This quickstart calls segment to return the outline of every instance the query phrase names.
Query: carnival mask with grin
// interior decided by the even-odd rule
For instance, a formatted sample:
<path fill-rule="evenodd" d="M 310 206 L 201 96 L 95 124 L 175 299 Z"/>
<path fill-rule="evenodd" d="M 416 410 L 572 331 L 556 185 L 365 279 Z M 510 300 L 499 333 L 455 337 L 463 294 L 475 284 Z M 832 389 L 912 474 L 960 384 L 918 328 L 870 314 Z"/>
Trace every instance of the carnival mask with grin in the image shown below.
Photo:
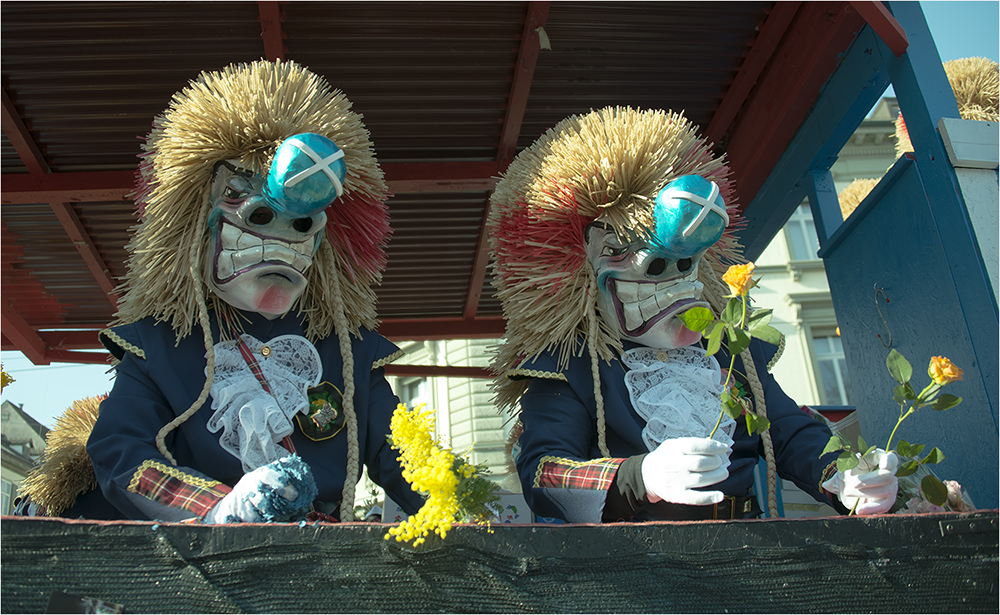
<path fill-rule="evenodd" d="M 343 152 L 330 140 L 317 134 L 305 133 L 287 138 L 277 150 L 269 172 L 264 176 L 239 168 L 236 161 L 221 162 L 216 166 L 211 189 L 212 209 L 208 221 L 211 232 L 205 267 L 205 278 L 210 288 L 223 300 L 237 308 L 275 318 L 286 314 L 305 290 L 307 283 L 306 273 L 321 242 L 327 219 L 325 211 L 343 192 L 343 182 L 346 172 Z"/>
<path fill-rule="evenodd" d="M 729 221 L 717 185 L 698 176 L 690 175 L 678 178 L 663 188 L 657 196 L 653 214 L 655 229 L 634 229 L 632 238 L 621 237 L 612 226 L 599 219 L 589 225 L 585 232 L 588 259 L 595 272 L 598 289 L 597 306 L 605 322 L 623 338 L 651 347 L 667 349 L 683 347 L 699 341 L 700 333 L 689 330 L 677 316 L 695 306 L 710 307 L 701 297 L 703 286 L 698 280 L 698 262 L 707 249 L 719 239 Z"/>

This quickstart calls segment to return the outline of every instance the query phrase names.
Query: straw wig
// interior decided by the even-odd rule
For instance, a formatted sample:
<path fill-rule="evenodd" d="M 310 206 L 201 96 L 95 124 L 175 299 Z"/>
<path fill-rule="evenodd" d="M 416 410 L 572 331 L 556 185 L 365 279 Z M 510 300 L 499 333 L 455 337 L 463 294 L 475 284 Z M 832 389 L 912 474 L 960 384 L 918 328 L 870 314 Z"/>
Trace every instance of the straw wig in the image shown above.
<path fill-rule="evenodd" d="M 229 66 L 217 72 L 205 72 L 174 96 L 167 110 L 156 119 L 144 145 L 137 181 L 136 200 L 141 222 L 127 248 L 131 255 L 116 324 L 130 323 L 150 315 L 171 323 L 179 339 L 189 334 L 198 312 L 197 291 L 203 283 L 190 264 L 201 266 L 211 231 L 203 220 L 211 208 L 210 193 L 214 165 L 223 160 L 238 160 L 241 167 L 263 174 L 267 172 L 275 151 L 284 139 L 298 133 L 313 132 L 331 139 L 344 151 L 347 168 L 343 196 L 328 209 L 327 231 L 308 274 L 308 285 L 297 307 L 307 318 L 307 336 L 313 340 L 329 335 L 333 327 L 336 309 L 330 296 L 331 276 L 339 274 L 346 313 L 352 333 L 360 326 L 376 327 L 375 295 L 370 286 L 379 283 L 386 260 L 384 249 L 390 232 L 385 204 L 388 192 L 367 131 L 344 94 L 334 90 L 321 78 L 294 62 L 258 62 Z"/>
<path fill-rule="evenodd" d="M 703 258 L 700 277 L 717 280 L 728 264 L 739 259 L 732 230 L 740 225 L 729 168 L 696 133 L 696 127 L 679 113 L 611 107 L 564 119 L 516 157 L 492 194 L 489 229 L 494 259 L 494 280 L 507 322 L 505 341 L 493 363 L 500 408 L 513 409 L 528 383 L 509 380 L 506 373 L 545 351 L 554 352 L 561 370 L 572 356 L 580 354 L 585 344 L 607 361 L 621 353 L 621 341 L 596 314 L 596 278 L 586 256 L 584 228 L 598 218 L 612 225 L 621 236 L 644 239 L 652 227 L 656 193 L 679 175 L 698 174 L 718 184 L 731 221 L 725 233 Z"/>
<path fill-rule="evenodd" d="M 240 167 L 265 175 L 278 148 L 286 138 L 302 133 L 316 133 L 333 141 L 344 153 L 346 168 L 342 195 L 327 209 L 328 225 L 307 274 L 307 287 L 297 302 L 298 313 L 304 318 L 306 336 L 313 342 L 336 333 L 343 360 L 343 410 L 347 427 L 348 465 L 341 506 L 341 520 L 352 520 L 355 482 L 349 478 L 359 472 L 358 424 L 354 406 L 354 364 L 350 336 L 359 336 L 359 327 L 377 328 L 375 285 L 379 283 L 386 261 L 385 248 L 390 232 L 386 202 L 388 191 L 360 115 L 350 111 L 351 103 L 319 77 L 294 62 L 253 62 L 204 73 L 174 96 L 167 110 L 157 118 L 142 150 L 136 200 L 141 220 L 127 249 L 130 253 L 123 295 L 115 324 L 126 324 L 148 317 L 170 322 L 178 340 L 190 334 L 196 318 L 201 327 L 206 351 L 207 376 L 201 392 L 192 405 L 158 432 L 155 445 L 169 462 L 176 463 L 165 443 L 166 435 L 193 415 L 207 401 L 214 376 L 214 345 L 208 313 L 209 300 L 218 311 L 231 312 L 232 307 L 210 294 L 200 274 L 211 234 L 207 222 L 214 169 L 221 161 L 236 160 Z"/>

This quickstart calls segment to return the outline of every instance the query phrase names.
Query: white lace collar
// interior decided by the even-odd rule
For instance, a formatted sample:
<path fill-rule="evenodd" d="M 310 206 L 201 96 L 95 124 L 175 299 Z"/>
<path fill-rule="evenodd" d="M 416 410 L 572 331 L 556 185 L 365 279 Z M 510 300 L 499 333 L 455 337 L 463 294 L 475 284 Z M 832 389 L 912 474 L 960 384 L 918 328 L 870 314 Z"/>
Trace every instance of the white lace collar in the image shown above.
<path fill-rule="evenodd" d="M 248 472 L 278 459 L 288 453 L 277 442 L 294 431 L 292 417 L 298 412 L 309 413 L 308 389 L 317 385 L 322 371 L 322 361 L 314 345 L 300 335 L 281 335 L 265 343 L 245 333 L 240 336 L 250 350 L 271 390 L 267 394 L 232 340 L 215 344 L 215 374 L 211 389 L 213 415 L 207 423 L 208 430 L 213 433 L 223 430 L 219 443 L 227 451 L 242 461 L 244 471 Z"/>
<path fill-rule="evenodd" d="M 664 350 L 646 347 L 639 347 L 623 352 L 622 361 L 628 368 L 625 380 L 634 409 L 647 423 L 642 433 L 643 440 L 649 450 L 653 450 L 666 439 L 681 437 L 708 437 L 719 417 L 721 409 L 722 374 L 718 362 L 699 347 L 690 346 Z M 726 414 L 713 438 L 729 445 L 733 444 L 736 422 Z"/>

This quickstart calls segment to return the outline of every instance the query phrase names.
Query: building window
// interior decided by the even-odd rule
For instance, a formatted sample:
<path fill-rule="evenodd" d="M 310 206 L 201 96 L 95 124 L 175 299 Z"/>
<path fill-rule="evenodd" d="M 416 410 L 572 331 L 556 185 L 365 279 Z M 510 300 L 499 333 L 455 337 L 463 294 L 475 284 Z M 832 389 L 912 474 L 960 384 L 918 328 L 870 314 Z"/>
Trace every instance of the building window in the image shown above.
<path fill-rule="evenodd" d="M 400 380 L 397 393 L 401 401 L 408 404 L 411 408 L 421 403 L 429 403 L 430 400 L 427 394 L 427 378 L 406 378 Z"/>
<path fill-rule="evenodd" d="M 2 502 L 0 502 L 0 514 L 7 515 L 11 514 L 11 507 L 13 491 L 13 484 L 5 480 L 0 479 L 2 483 Z"/>
<path fill-rule="evenodd" d="M 818 238 L 808 202 L 799 205 L 786 224 L 785 228 L 790 247 L 791 256 L 792 260 L 816 260 L 819 247 Z"/>
<path fill-rule="evenodd" d="M 835 335 L 816 335 L 813 339 L 817 362 L 819 366 L 819 372 L 820 385 L 823 392 L 823 403 L 827 405 L 852 405 L 852 393 L 847 374 L 846 362 L 840 337 Z"/>

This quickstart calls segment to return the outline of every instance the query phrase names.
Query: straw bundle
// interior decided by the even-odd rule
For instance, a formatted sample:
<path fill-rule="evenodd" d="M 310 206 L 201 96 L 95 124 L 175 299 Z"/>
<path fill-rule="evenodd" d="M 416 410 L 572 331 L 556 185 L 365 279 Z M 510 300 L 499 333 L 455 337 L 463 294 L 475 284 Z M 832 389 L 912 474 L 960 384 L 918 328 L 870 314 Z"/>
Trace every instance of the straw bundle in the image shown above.
<path fill-rule="evenodd" d="M 351 103 L 319 77 L 294 62 L 258 62 L 234 65 L 217 72 L 206 72 L 173 97 L 167 110 L 156 121 L 144 144 L 138 177 L 136 198 L 140 221 L 127 248 L 130 254 L 121 303 L 115 324 L 132 322 L 150 315 L 171 323 L 179 339 L 189 334 L 198 314 L 195 285 L 203 283 L 190 272 L 189 261 L 192 253 L 200 263 L 209 240 L 209 228 L 196 222 L 210 205 L 210 186 L 215 163 L 235 159 L 241 167 L 263 174 L 268 169 L 275 150 L 287 136 L 311 131 L 331 139 L 344 151 L 347 173 L 344 183 L 345 194 L 328 210 L 328 230 L 308 275 L 308 287 L 297 305 L 308 321 L 307 335 L 313 340 L 328 335 L 335 325 L 330 277 L 339 271 L 348 319 L 353 331 L 361 325 L 374 328 L 377 323 L 373 285 L 380 282 L 386 259 L 384 249 L 390 233 L 386 205 L 387 189 L 361 116 L 350 111 Z"/>
<path fill-rule="evenodd" d="M 596 279 L 586 256 L 584 228 L 598 217 L 614 227 L 621 236 L 646 239 L 654 226 L 653 210 L 657 193 L 668 183 L 681 175 L 696 174 L 718 183 L 732 222 L 721 239 L 702 260 L 702 276 L 720 276 L 729 263 L 738 261 L 738 245 L 732 233 L 742 223 L 734 202 L 734 189 L 727 165 L 696 132 L 696 127 L 679 113 L 611 107 L 564 119 L 516 157 L 494 191 L 488 225 L 494 260 L 494 280 L 507 322 L 505 340 L 491 366 L 496 376 L 497 401 L 501 408 L 513 409 L 526 384 L 505 378 L 507 371 L 547 350 L 556 354 L 561 369 L 588 344 L 604 359 L 611 359 L 621 352 L 621 342 L 596 315 Z"/>
<path fill-rule="evenodd" d="M 99 412 L 99 405 L 107 395 L 78 399 L 57 419 L 56 426 L 46 437 L 46 448 L 42 455 L 40 462 L 20 485 L 20 493 L 42 507 L 48 516 L 58 516 L 73 505 L 79 495 L 97 487 L 97 482 L 90 459 L 86 451 L 86 444 Z"/>

